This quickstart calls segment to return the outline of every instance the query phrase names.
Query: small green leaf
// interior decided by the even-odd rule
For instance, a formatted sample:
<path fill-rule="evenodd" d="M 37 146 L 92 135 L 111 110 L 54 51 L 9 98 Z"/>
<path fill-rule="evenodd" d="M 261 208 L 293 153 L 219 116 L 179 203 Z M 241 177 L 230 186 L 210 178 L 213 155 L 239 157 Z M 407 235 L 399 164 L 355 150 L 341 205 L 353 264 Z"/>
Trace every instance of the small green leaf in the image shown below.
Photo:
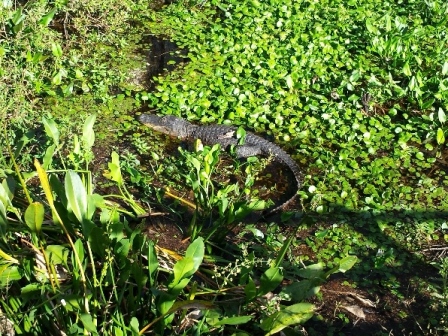
<path fill-rule="evenodd" d="M 422 152 L 418 152 L 416 155 L 416 158 L 420 160 L 424 160 L 424 154 Z"/>
<path fill-rule="evenodd" d="M 51 166 L 53 157 L 56 150 L 56 146 L 54 143 L 53 145 L 49 146 L 45 152 L 45 155 L 44 155 L 42 167 L 46 170 L 50 168 Z"/>
<path fill-rule="evenodd" d="M 440 128 L 438 128 L 437 133 L 437 137 L 436 139 L 438 144 L 441 145 L 445 143 L 445 138 L 443 130 Z"/>
<path fill-rule="evenodd" d="M 1 202 L 0 203 L 0 232 L 1 234 L 5 234 L 9 223 L 7 217 L 6 213 L 6 209 L 5 205 Z"/>
<path fill-rule="evenodd" d="M 245 286 L 244 290 L 246 297 L 246 302 L 251 302 L 257 295 L 257 291 L 255 283 L 252 278 L 249 277 L 247 285 Z"/>
<path fill-rule="evenodd" d="M 259 295 L 263 295 L 273 290 L 280 284 L 283 279 L 283 277 L 281 269 L 277 267 L 272 267 L 265 271 L 265 272 L 261 277 L 260 291 Z"/>
<path fill-rule="evenodd" d="M 48 259 L 51 263 L 55 265 L 60 264 L 66 265 L 69 253 L 69 249 L 61 245 L 48 245 L 45 250 Z"/>
<path fill-rule="evenodd" d="M 49 13 L 45 15 L 39 20 L 39 24 L 46 26 L 50 25 L 49 24 L 52 20 L 56 12 L 56 8 L 53 8 Z"/>
<path fill-rule="evenodd" d="M 4 182 L 6 181 L 5 179 L 1 185 L 0 183 L 0 203 L 2 203 L 4 205 L 5 209 L 9 206 L 11 205 L 11 196 L 9 189 L 8 191 L 8 187 L 7 183 Z"/>
<path fill-rule="evenodd" d="M 185 257 L 191 257 L 193 261 L 193 267 L 189 272 L 184 275 L 184 277 L 187 277 L 193 275 L 197 270 L 203 261 L 205 248 L 204 245 L 203 238 L 199 237 L 192 242 L 187 249 L 185 255 Z"/>
<path fill-rule="evenodd" d="M 448 61 L 445 61 L 442 68 L 442 75 L 447 75 L 448 73 Z"/>
<path fill-rule="evenodd" d="M 74 245 L 78 255 L 81 262 L 82 263 L 84 259 L 85 253 L 85 252 L 82 240 L 80 239 L 78 239 L 75 243 Z"/>
<path fill-rule="evenodd" d="M 95 335 L 99 334 L 97 333 L 97 329 L 90 314 L 82 313 L 81 315 L 80 313 L 80 318 L 86 330 L 95 334 Z"/>
<path fill-rule="evenodd" d="M 236 130 L 236 134 L 238 141 L 238 145 L 244 145 L 244 144 L 246 140 L 247 133 L 243 127 L 238 127 L 237 132 Z"/>
<path fill-rule="evenodd" d="M 444 124 L 446 121 L 446 115 L 443 109 L 441 108 L 439 108 L 438 111 L 438 118 L 440 122 L 440 123 Z"/>
<path fill-rule="evenodd" d="M 111 155 L 112 159 L 112 162 L 108 164 L 109 171 L 104 172 L 103 175 L 104 176 L 109 179 L 116 182 L 119 186 L 123 185 L 123 181 L 120 167 L 119 156 L 114 150 Z"/>
<path fill-rule="evenodd" d="M 173 288 L 178 285 L 180 281 L 186 277 L 187 277 L 192 274 L 192 272 L 195 266 L 195 264 L 192 257 L 185 257 L 178 261 L 177 261 L 173 268 L 173 272 L 174 276 L 173 280 L 168 286 L 168 288 Z"/>
<path fill-rule="evenodd" d="M 22 14 L 22 7 L 19 7 L 13 14 L 10 20 L 14 24 L 12 25 L 17 25 L 21 23 L 24 19 L 25 17 L 26 16 Z"/>
<path fill-rule="evenodd" d="M 96 115 L 90 115 L 86 120 L 83 127 L 83 134 L 82 138 L 84 142 L 84 143 L 89 149 L 93 146 L 95 139 L 95 134 L 93 128 L 94 122 L 95 124 Z"/>
<path fill-rule="evenodd" d="M 429 108 L 434 104 L 435 100 L 434 98 L 431 98 L 421 104 L 421 108 L 424 109 L 424 110 Z"/>
<path fill-rule="evenodd" d="M 157 272 L 159 265 L 156 252 L 154 243 L 153 241 L 149 241 L 148 246 L 148 256 L 147 254 L 148 266 L 149 277 L 151 280 L 151 284 L 154 284 L 156 278 Z"/>
<path fill-rule="evenodd" d="M 409 77 L 412 76 L 412 73 L 410 69 L 409 62 L 406 62 L 402 70 L 402 71 L 405 75 Z"/>
<path fill-rule="evenodd" d="M 283 296 L 289 297 L 291 301 L 296 302 L 301 302 L 315 295 L 320 291 L 320 287 L 316 285 L 324 282 L 324 280 L 315 279 L 311 280 L 306 279 L 299 282 L 295 282 L 282 288 L 281 292 Z"/>
<path fill-rule="evenodd" d="M 20 271 L 19 267 L 12 265 L 9 263 L 5 264 L 0 265 L 0 287 L 2 288 L 8 285 L 13 281 L 20 280 L 22 277 L 21 271 Z"/>
<path fill-rule="evenodd" d="M 56 147 L 59 143 L 59 131 L 57 126 L 53 119 L 48 119 L 44 117 L 42 118 L 42 122 L 44 126 L 45 131 L 48 137 L 50 137 L 56 145 Z"/>
<path fill-rule="evenodd" d="M 324 265 L 321 263 L 316 263 L 318 264 L 314 264 L 306 266 L 306 268 L 303 268 L 297 271 L 297 275 L 303 278 L 309 279 L 318 278 L 324 278 L 324 273 L 325 275 L 324 269 Z"/>
<path fill-rule="evenodd" d="M 233 317 L 225 318 L 213 324 L 213 326 L 228 325 L 238 325 L 246 323 L 250 321 L 253 317 L 251 316 L 237 316 Z"/>
<path fill-rule="evenodd" d="M 32 232 L 36 233 L 40 233 L 44 217 L 44 207 L 41 203 L 37 202 L 34 202 L 28 206 L 25 212 L 25 222 Z"/>
<path fill-rule="evenodd" d="M 21 293 L 22 295 L 34 292 L 39 291 L 41 290 L 42 284 L 38 283 L 31 283 L 21 288 Z"/>
<path fill-rule="evenodd" d="M 339 271 L 343 273 L 344 273 L 353 267 L 356 263 L 358 259 L 356 256 L 348 256 L 339 261 Z"/>
<path fill-rule="evenodd" d="M 137 335 L 138 335 L 139 331 L 139 322 L 137 318 L 136 317 L 132 317 L 132 318 L 130 322 L 130 327 L 131 331 Z"/>
<path fill-rule="evenodd" d="M 372 20 L 370 19 L 366 19 L 366 27 L 369 32 L 373 34 L 377 34 L 378 33 L 378 29 L 372 24 Z"/>
<path fill-rule="evenodd" d="M 51 46 L 52 52 L 54 56 L 58 58 L 62 57 L 63 54 L 61 46 L 57 43 L 53 42 Z"/>

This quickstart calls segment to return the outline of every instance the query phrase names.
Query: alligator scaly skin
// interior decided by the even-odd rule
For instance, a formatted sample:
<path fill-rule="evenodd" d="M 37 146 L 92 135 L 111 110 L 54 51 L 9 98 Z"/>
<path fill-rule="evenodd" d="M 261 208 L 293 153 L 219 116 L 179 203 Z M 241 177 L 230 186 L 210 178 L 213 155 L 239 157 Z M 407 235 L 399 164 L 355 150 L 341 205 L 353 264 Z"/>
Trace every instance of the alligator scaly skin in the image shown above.
<path fill-rule="evenodd" d="M 238 157 L 245 157 L 261 155 L 271 157 L 275 160 L 285 164 L 294 174 L 297 184 L 297 188 L 300 189 L 302 185 L 303 175 L 295 161 L 283 150 L 275 144 L 265 139 L 250 132 L 246 132 L 245 140 L 243 145 L 239 145 L 239 140 L 236 135 L 238 127 L 223 125 L 206 125 L 200 126 L 192 124 L 186 120 L 175 116 L 167 116 L 161 117 L 153 115 L 142 114 L 139 118 L 140 122 L 153 129 L 172 136 L 176 136 L 182 139 L 200 139 L 204 145 L 211 145 L 220 144 L 223 149 L 228 149 L 231 145 L 235 145 L 236 149 L 236 153 Z M 268 212 L 270 214 L 278 211 L 284 208 L 296 198 L 297 194 L 279 206 Z"/>

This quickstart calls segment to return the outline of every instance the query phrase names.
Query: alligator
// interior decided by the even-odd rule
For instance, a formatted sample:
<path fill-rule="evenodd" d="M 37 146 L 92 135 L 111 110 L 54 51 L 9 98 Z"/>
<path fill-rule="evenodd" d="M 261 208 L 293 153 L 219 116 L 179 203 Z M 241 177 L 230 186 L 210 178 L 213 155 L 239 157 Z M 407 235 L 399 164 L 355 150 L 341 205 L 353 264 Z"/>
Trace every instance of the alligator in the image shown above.
<path fill-rule="evenodd" d="M 217 124 L 209 125 L 195 125 L 184 119 L 171 115 L 162 116 L 143 114 L 138 118 L 141 123 L 157 131 L 183 140 L 194 139 L 200 139 L 204 145 L 211 145 L 220 144 L 221 148 L 226 149 L 233 145 L 235 146 L 235 153 L 238 158 L 242 158 L 260 155 L 268 156 L 286 165 L 294 174 L 297 184 L 298 189 L 300 189 L 303 181 L 303 175 L 295 161 L 282 149 L 275 144 L 265 139 L 250 132 L 246 132 L 244 144 L 240 144 L 240 140 L 237 136 L 238 127 Z M 269 215 L 283 209 L 297 197 L 297 192 L 291 198 L 267 213 Z"/>

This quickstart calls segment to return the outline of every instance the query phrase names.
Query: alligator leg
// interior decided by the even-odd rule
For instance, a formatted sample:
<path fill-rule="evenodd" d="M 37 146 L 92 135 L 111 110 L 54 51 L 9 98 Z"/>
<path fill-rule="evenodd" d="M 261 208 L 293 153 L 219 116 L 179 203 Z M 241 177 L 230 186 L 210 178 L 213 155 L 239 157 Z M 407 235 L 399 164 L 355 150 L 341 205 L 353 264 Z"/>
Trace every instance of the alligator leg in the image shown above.
<path fill-rule="evenodd" d="M 262 149 L 258 146 L 244 145 L 239 145 L 238 147 L 237 145 L 235 152 L 237 157 L 240 158 L 245 158 L 253 156 L 255 156 L 263 154 L 263 153 Z"/>

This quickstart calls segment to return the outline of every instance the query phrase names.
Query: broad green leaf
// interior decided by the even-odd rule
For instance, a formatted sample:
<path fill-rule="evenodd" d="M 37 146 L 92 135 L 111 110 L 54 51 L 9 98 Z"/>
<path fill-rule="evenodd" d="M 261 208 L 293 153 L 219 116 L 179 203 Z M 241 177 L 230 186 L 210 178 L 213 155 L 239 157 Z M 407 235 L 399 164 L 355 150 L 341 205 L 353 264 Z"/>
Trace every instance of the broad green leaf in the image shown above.
<path fill-rule="evenodd" d="M 23 13 L 23 11 L 22 7 L 17 7 L 19 8 L 15 11 L 10 19 L 14 26 L 18 25 L 24 20 L 25 16 Z"/>
<path fill-rule="evenodd" d="M 173 281 L 168 285 L 169 289 L 174 287 L 184 278 L 192 274 L 192 270 L 194 269 L 195 265 L 192 257 L 185 257 L 178 261 L 177 261 L 173 268 L 173 272 L 174 276 Z"/>
<path fill-rule="evenodd" d="M 59 131 L 57 126 L 53 119 L 48 119 L 44 117 L 42 119 L 43 126 L 44 124 L 45 131 L 48 137 L 50 137 L 53 141 L 55 145 L 59 145 Z"/>
<path fill-rule="evenodd" d="M 297 282 L 293 282 L 293 283 L 282 288 L 281 292 L 282 296 L 286 296 L 290 298 L 290 301 L 297 302 L 301 302 L 315 295 L 319 292 L 320 288 L 318 285 L 324 283 L 324 280 L 316 279 L 312 280 L 307 279 Z"/>
<path fill-rule="evenodd" d="M 189 283 L 191 279 L 189 278 L 185 278 L 181 280 L 176 284 L 170 287 L 169 285 L 169 293 L 174 296 L 177 297 L 188 284 Z"/>
<path fill-rule="evenodd" d="M 79 315 L 79 316 L 86 330 L 93 333 L 93 334 L 97 335 L 97 329 L 90 314 L 83 313 Z"/>
<path fill-rule="evenodd" d="M 193 267 L 190 271 L 183 275 L 183 277 L 187 277 L 193 275 L 197 270 L 203 261 L 205 248 L 204 245 L 203 238 L 199 237 L 192 242 L 187 249 L 184 257 L 188 257 L 192 258 L 193 262 Z"/>
<path fill-rule="evenodd" d="M 434 104 L 435 100 L 434 98 L 431 98 L 421 104 L 421 108 L 424 110 L 429 108 Z"/>
<path fill-rule="evenodd" d="M 7 191 L 5 189 L 3 185 L 4 184 L 0 184 L 0 203 L 2 203 L 3 204 L 5 209 L 9 206 L 11 206 L 11 202 Z"/>
<path fill-rule="evenodd" d="M 233 317 L 225 318 L 213 324 L 213 326 L 228 325 L 238 325 L 246 323 L 250 321 L 253 317 L 251 316 L 235 316 L 237 317 Z"/>
<path fill-rule="evenodd" d="M 442 75 L 444 75 L 444 76 L 448 74 L 448 61 L 445 61 L 442 68 Z"/>
<path fill-rule="evenodd" d="M 376 35 L 378 33 L 378 29 L 372 24 L 372 20 L 370 19 L 366 19 L 366 27 L 369 32 Z"/>
<path fill-rule="evenodd" d="M 67 199 L 69 207 L 80 223 L 89 218 L 86 217 L 87 211 L 87 193 L 83 183 L 81 179 L 78 174 L 71 170 L 69 170 L 65 176 L 65 192 Z"/>
<path fill-rule="evenodd" d="M 77 155 L 81 154 L 81 147 L 79 139 L 77 135 L 74 135 L 73 140 L 73 147 L 72 152 Z M 77 159 L 75 158 L 71 161 L 75 161 Z"/>
<path fill-rule="evenodd" d="M 91 194 L 87 196 L 88 200 L 87 211 L 87 218 L 92 219 L 97 209 L 101 209 L 106 207 L 104 198 L 100 195 L 95 193 L 96 194 Z"/>
<path fill-rule="evenodd" d="M 405 75 L 409 77 L 412 76 L 412 73 L 410 69 L 409 62 L 406 62 L 402 70 L 402 71 Z"/>
<path fill-rule="evenodd" d="M 48 245 L 45 250 L 48 259 L 51 263 L 55 265 L 60 264 L 66 265 L 68 261 L 69 249 L 61 245 Z"/>
<path fill-rule="evenodd" d="M 356 263 L 358 259 L 356 256 L 348 256 L 339 261 L 339 271 L 343 273 L 344 273 L 352 268 Z"/>
<path fill-rule="evenodd" d="M 445 136 L 443 130 L 440 128 L 438 128 L 437 133 L 437 138 L 436 136 L 437 142 L 440 146 L 441 145 L 445 143 Z"/>
<path fill-rule="evenodd" d="M 39 20 L 39 24 L 46 26 L 50 25 L 49 24 L 52 20 L 56 12 L 56 8 L 53 8 L 49 13 L 45 15 Z"/>
<path fill-rule="evenodd" d="M 199 172 L 201 169 L 201 164 L 198 159 L 197 159 L 193 157 L 192 157 L 190 161 L 193 165 L 195 169 Z"/>
<path fill-rule="evenodd" d="M 62 57 L 63 53 L 61 46 L 57 43 L 53 42 L 51 46 L 51 49 L 54 56 L 58 58 Z"/>
<path fill-rule="evenodd" d="M 137 318 L 136 317 L 132 317 L 131 321 L 130 322 L 130 326 L 131 332 L 136 333 L 134 334 L 138 335 L 139 329 L 139 322 Z"/>
<path fill-rule="evenodd" d="M 151 286 L 154 284 L 156 275 L 157 275 L 157 272 L 159 265 L 156 252 L 154 242 L 149 240 L 148 245 L 148 253 L 147 257 L 148 261 L 148 267 L 149 277 L 151 280 Z"/>
<path fill-rule="evenodd" d="M 229 204 L 229 199 L 224 196 L 222 196 L 220 200 L 220 203 L 218 204 L 219 210 L 220 215 L 224 217 L 225 215 L 225 213 Z"/>
<path fill-rule="evenodd" d="M 120 256 L 125 257 L 127 256 L 129 252 L 131 247 L 129 239 L 125 238 L 126 239 L 121 239 L 117 244 L 116 249 L 114 250 L 116 255 L 122 255 Z"/>
<path fill-rule="evenodd" d="M 89 220 L 83 223 L 83 230 L 84 236 L 87 236 L 90 243 L 92 249 L 95 253 L 104 258 L 106 249 L 110 246 L 110 242 L 109 238 L 102 227 L 97 226 Z M 121 249 L 120 251 L 124 256 L 123 260 L 127 257 L 130 247 L 127 239 L 123 239 L 119 242 Z"/>
<path fill-rule="evenodd" d="M 241 145 L 245 144 L 247 133 L 244 128 L 240 127 L 239 126 L 236 132 L 236 136 L 238 140 L 238 144 Z"/>
<path fill-rule="evenodd" d="M 314 264 L 306 266 L 306 268 L 303 268 L 297 271 L 297 275 L 303 278 L 309 279 L 316 278 L 323 278 L 325 273 L 324 270 L 324 265 L 321 263 L 316 263 L 318 264 Z"/>
<path fill-rule="evenodd" d="M 66 302 L 65 308 L 69 311 L 79 311 L 83 305 L 83 299 L 81 295 L 77 294 L 67 294 L 69 295 L 65 295 L 60 299 L 62 299 Z M 91 297 L 91 294 L 89 294 L 88 297 Z"/>
<path fill-rule="evenodd" d="M 0 287 L 2 288 L 9 285 L 11 283 L 10 282 L 19 280 L 23 277 L 22 276 L 21 272 L 18 266 L 13 265 L 9 263 L 1 265 L 0 266 Z"/>
<path fill-rule="evenodd" d="M 0 258 L 4 260 L 1 261 L 2 263 L 7 262 L 19 264 L 19 261 L 15 258 L 9 255 L 1 249 L 0 250 Z"/>
<path fill-rule="evenodd" d="M 73 93 L 74 85 L 73 81 L 71 81 L 68 85 L 64 85 L 62 88 L 62 93 L 63 91 L 64 96 L 68 96 L 72 94 Z"/>
<path fill-rule="evenodd" d="M 52 80 L 52 84 L 56 85 L 57 86 L 62 84 L 62 80 L 63 76 L 61 71 L 59 71 L 53 76 Z"/>
<path fill-rule="evenodd" d="M 95 138 L 95 134 L 93 128 L 96 119 L 96 115 L 90 115 L 86 120 L 83 127 L 83 140 L 85 144 L 88 148 L 91 148 L 94 144 Z"/>
<path fill-rule="evenodd" d="M 42 287 L 42 284 L 38 283 L 31 283 L 21 288 L 21 293 L 22 295 L 38 291 L 40 291 Z"/>
<path fill-rule="evenodd" d="M 85 254 L 85 250 L 83 245 L 83 241 L 80 239 L 78 239 L 74 244 L 74 246 L 81 262 L 82 263 L 84 259 Z M 76 261 L 75 263 L 74 261 L 74 265 L 77 265 Z"/>
<path fill-rule="evenodd" d="M 1 184 L 3 192 L 2 190 L 2 192 L 0 198 L 4 197 L 5 201 L 8 197 L 9 201 L 12 201 L 16 187 L 16 181 L 10 176 L 7 177 L 7 178 L 3 180 Z M 5 196 L 6 194 L 7 198 Z M 5 205 L 7 204 L 5 203 L 4 203 Z"/>
<path fill-rule="evenodd" d="M 40 233 L 42 224 L 44 219 L 44 212 L 45 212 L 43 204 L 38 202 L 35 202 L 30 204 L 27 208 L 25 212 L 24 219 L 25 217 L 25 222 L 32 232 L 36 233 L 36 234 Z"/>
<path fill-rule="evenodd" d="M 267 270 L 264 273 L 261 277 L 260 290 L 259 294 L 257 295 L 263 295 L 273 290 L 280 284 L 283 279 L 283 276 L 280 268 L 276 267 L 272 267 Z"/>
<path fill-rule="evenodd" d="M 349 79 L 350 82 L 353 83 L 355 82 L 360 78 L 361 74 L 359 71 L 360 70 L 354 70 L 351 75 Z"/>
<path fill-rule="evenodd" d="M 299 303 L 294 305 L 287 307 L 275 313 L 269 317 L 261 323 L 261 328 L 266 332 L 266 336 L 275 334 L 279 332 L 286 327 L 296 324 L 302 324 L 311 318 L 314 314 L 314 305 L 307 303 Z"/>
<path fill-rule="evenodd" d="M 384 18 L 386 23 L 386 27 L 385 28 L 387 32 L 391 31 L 392 27 L 391 22 L 391 18 L 389 14 L 386 14 Z"/>
<path fill-rule="evenodd" d="M 45 152 L 44 158 L 43 159 L 43 163 L 42 165 L 44 169 L 49 169 L 51 166 L 52 160 L 56 149 L 56 145 L 54 144 L 50 146 L 49 146 Z"/>
<path fill-rule="evenodd" d="M 18 24 L 14 25 L 13 30 L 16 34 L 17 33 L 22 30 L 23 26 L 23 20 L 19 20 L 21 21 Z M 25 17 L 24 15 L 23 18 Z"/>
<path fill-rule="evenodd" d="M 120 167 L 119 156 L 114 150 L 111 155 L 112 159 L 112 162 L 108 163 L 108 165 L 109 171 L 105 171 L 103 174 L 105 177 L 113 181 L 115 181 L 120 187 L 123 183 L 123 181 Z"/>
<path fill-rule="evenodd" d="M 192 308 L 203 310 L 210 310 L 216 307 L 214 305 L 212 302 L 203 300 L 184 300 L 186 301 L 181 301 L 177 302 L 174 304 L 171 312 L 181 309 L 194 309 Z"/>
<path fill-rule="evenodd" d="M 244 289 L 245 294 L 246 298 L 245 297 L 246 302 L 251 302 L 257 295 L 257 289 L 254 281 L 249 276 L 248 282 Z"/>
<path fill-rule="evenodd" d="M 156 304 L 158 309 L 162 316 L 163 315 L 164 315 L 170 310 L 174 303 L 177 297 L 184 287 L 188 284 L 189 280 L 190 279 L 185 279 L 178 284 L 178 288 L 170 288 L 168 292 L 163 292 L 156 297 Z"/>

